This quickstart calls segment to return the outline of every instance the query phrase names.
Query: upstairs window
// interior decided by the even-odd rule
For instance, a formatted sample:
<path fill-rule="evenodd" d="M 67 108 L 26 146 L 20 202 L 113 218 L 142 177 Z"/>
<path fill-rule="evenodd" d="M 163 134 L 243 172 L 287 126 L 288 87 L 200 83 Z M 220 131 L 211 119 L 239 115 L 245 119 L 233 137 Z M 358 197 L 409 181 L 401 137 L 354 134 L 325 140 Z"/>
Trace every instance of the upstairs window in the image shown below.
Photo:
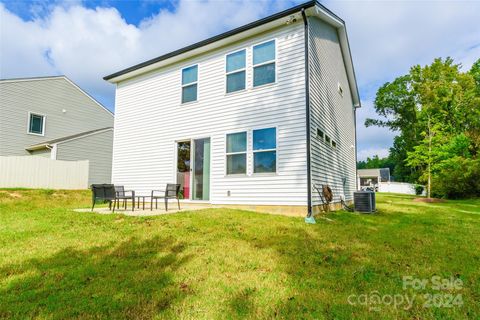
<path fill-rule="evenodd" d="M 238 133 L 227 134 L 226 139 L 226 161 L 227 159 L 226 171 L 227 175 L 234 174 L 246 174 L 246 170 L 247 164 L 246 160 L 247 150 L 247 132 L 240 132 Z"/>
<path fill-rule="evenodd" d="M 246 85 L 246 50 L 245 49 L 226 55 L 226 92 L 229 93 L 245 89 Z"/>
<path fill-rule="evenodd" d="M 29 113 L 29 117 L 28 132 L 32 134 L 43 135 L 44 135 L 45 123 L 45 116 L 37 114 Z"/>
<path fill-rule="evenodd" d="M 197 100 L 198 88 L 198 64 L 190 67 L 182 69 L 182 103 L 192 102 Z"/>
<path fill-rule="evenodd" d="M 253 151 L 254 169 L 254 173 L 276 173 L 276 128 L 267 128 L 265 129 L 253 130 Z"/>
<path fill-rule="evenodd" d="M 269 83 L 273 83 L 276 81 L 275 58 L 276 53 L 275 52 L 275 39 L 267 42 L 257 45 L 253 47 L 253 87 L 264 85 Z"/>

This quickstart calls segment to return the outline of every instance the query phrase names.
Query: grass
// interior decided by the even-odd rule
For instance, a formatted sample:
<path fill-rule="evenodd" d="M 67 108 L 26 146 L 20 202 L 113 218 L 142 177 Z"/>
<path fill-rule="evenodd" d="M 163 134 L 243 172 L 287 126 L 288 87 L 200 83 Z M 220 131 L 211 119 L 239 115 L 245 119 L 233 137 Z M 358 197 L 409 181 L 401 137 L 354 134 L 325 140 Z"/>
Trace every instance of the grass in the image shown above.
<path fill-rule="evenodd" d="M 90 194 L 86 191 L 18 190 L 0 190 L 0 318 L 66 319 L 117 318 L 145 319 L 156 318 L 206 319 L 273 318 L 349 319 L 353 318 L 378 319 L 479 319 L 480 312 L 480 200 L 459 201 L 431 204 L 413 202 L 410 196 L 378 194 L 378 214 L 368 215 L 339 212 L 329 214 L 328 219 L 317 219 L 317 225 L 308 225 L 301 219 L 235 210 L 213 209 L 145 218 L 73 212 L 72 208 L 89 206 Z M 402 289 L 402 276 L 430 279 L 434 275 L 446 278 L 462 279 L 462 289 L 434 291 L 429 284 L 422 290 Z M 415 298 L 412 308 L 395 307 L 386 303 L 349 305 L 348 296 L 375 295 L 407 295 Z M 448 299 L 448 294 L 461 294 L 462 305 L 451 307 L 423 307 L 429 293 L 442 295 L 439 299 Z"/>

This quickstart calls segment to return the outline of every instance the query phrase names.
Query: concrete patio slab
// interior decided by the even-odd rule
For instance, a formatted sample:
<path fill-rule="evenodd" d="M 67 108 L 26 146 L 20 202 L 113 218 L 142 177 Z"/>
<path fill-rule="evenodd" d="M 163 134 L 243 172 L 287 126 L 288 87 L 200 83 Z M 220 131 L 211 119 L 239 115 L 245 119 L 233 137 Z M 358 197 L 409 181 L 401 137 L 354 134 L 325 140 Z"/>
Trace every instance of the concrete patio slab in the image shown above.
<path fill-rule="evenodd" d="M 95 208 L 92 212 L 91 208 L 74 209 L 74 211 L 79 212 L 89 213 L 89 212 L 101 214 L 122 214 L 128 216 L 154 216 L 182 212 L 206 209 L 206 206 L 194 206 L 190 205 L 186 207 L 179 210 L 176 206 L 166 211 L 163 207 L 161 208 L 151 210 L 146 207 L 144 211 L 142 208 L 143 207 L 137 208 L 133 211 L 130 208 L 126 210 L 121 208 L 119 209 L 115 209 L 115 213 L 107 207 L 103 207 Z"/>

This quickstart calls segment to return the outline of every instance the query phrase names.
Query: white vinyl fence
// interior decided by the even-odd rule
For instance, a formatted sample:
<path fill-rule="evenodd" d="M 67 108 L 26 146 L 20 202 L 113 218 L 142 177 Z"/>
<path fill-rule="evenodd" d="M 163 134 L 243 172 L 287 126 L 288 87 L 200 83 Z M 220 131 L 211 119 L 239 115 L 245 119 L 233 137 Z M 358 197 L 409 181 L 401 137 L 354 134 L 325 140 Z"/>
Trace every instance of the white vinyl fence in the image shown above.
<path fill-rule="evenodd" d="M 0 157 L 0 188 L 15 188 L 19 187 L 26 188 L 70 189 L 88 189 L 89 160 L 75 161 L 70 161 L 54 160 L 38 156 L 8 156 L 6 157 Z"/>
<path fill-rule="evenodd" d="M 378 190 L 379 192 L 383 192 L 398 193 L 415 195 L 415 186 L 414 184 L 399 182 L 380 182 L 378 186 Z M 422 194 L 423 195 L 425 195 L 425 187 Z"/>

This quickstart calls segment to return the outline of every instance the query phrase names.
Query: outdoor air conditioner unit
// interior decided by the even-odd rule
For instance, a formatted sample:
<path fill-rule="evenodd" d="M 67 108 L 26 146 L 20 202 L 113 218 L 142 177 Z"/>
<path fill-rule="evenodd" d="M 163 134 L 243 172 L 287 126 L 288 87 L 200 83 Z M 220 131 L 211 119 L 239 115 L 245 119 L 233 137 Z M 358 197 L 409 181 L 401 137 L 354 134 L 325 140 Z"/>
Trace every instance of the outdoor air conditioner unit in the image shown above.
<path fill-rule="evenodd" d="M 357 191 L 359 192 L 354 192 L 354 205 L 355 211 L 367 213 L 371 213 L 375 211 L 376 210 L 375 197 L 375 192 L 369 191 Z"/>

